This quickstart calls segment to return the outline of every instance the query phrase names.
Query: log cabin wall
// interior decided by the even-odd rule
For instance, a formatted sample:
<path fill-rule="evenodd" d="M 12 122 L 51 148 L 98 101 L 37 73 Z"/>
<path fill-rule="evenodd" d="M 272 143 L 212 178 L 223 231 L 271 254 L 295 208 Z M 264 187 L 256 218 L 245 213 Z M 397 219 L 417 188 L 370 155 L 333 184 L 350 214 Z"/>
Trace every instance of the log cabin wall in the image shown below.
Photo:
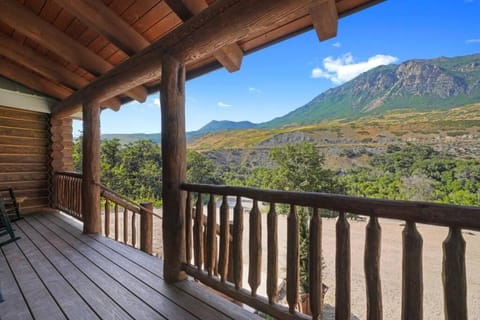
<path fill-rule="evenodd" d="M 49 181 L 55 157 L 63 156 L 62 167 L 57 167 L 61 170 L 67 170 L 72 168 L 72 139 L 71 120 L 62 120 L 62 125 L 59 130 L 61 140 L 50 134 L 50 118 L 49 114 L 6 107 L 0 105 L 0 189 L 12 187 L 17 197 L 26 199 L 21 203 L 22 212 L 31 212 L 37 209 L 48 207 L 49 203 Z M 57 150 L 62 149 L 60 153 L 56 153 L 51 149 L 56 145 Z M 57 147 L 61 141 L 63 148 Z"/>

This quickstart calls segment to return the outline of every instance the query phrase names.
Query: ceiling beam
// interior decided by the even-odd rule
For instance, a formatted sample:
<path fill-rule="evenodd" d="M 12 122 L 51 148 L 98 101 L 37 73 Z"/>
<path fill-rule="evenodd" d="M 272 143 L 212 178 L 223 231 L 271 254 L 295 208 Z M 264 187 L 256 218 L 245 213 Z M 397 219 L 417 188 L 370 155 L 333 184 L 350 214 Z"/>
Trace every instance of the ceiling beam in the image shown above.
<path fill-rule="evenodd" d="M 257 34 L 285 24 L 283 17 L 296 10 L 307 13 L 310 0 L 217 0 L 215 3 L 142 51 L 119 65 L 109 72 L 96 79 L 89 85 L 58 104 L 54 109 L 54 113 L 60 116 L 66 116 L 71 113 L 72 106 L 80 104 L 84 101 L 101 100 L 115 96 L 131 87 L 158 79 L 161 74 L 161 63 L 163 54 L 168 54 L 186 64 L 192 61 L 203 58 L 224 47 L 246 38 L 251 34 Z"/>
<path fill-rule="evenodd" d="M 338 23 L 338 14 L 336 6 L 335 0 L 312 0 L 309 8 L 309 12 L 315 29 L 320 42 L 334 37 L 337 35 Z"/>
<path fill-rule="evenodd" d="M 19 42 L 5 35 L 0 33 L 0 43 L 3 43 L 0 47 L 0 54 L 15 62 L 20 64 L 38 73 L 46 78 L 63 84 L 73 89 L 80 89 L 89 84 L 89 81 L 75 73 L 47 58 L 39 54 L 34 50 L 26 46 L 21 45 Z M 118 109 L 121 104 L 120 99 L 113 97 L 101 103 L 102 107 L 109 107 L 113 109 Z"/>
<path fill-rule="evenodd" d="M 178 0 L 163 0 L 182 21 L 186 21 L 192 17 L 194 17 L 193 16 L 192 12 L 188 9 L 182 1 Z"/>
<path fill-rule="evenodd" d="M 230 72 L 234 72 L 240 69 L 243 58 L 243 50 L 235 43 L 233 43 L 220 49 L 213 53 L 213 56 Z M 204 0 L 183 0 L 179 1 L 168 1 L 167 4 L 174 2 L 177 10 L 179 10 L 181 15 L 187 9 L 192 15 L 182 21 L 188 20 L 191 16 L 196 15 L 208 8 L 208 3 Z M 173 8 L 171 9 L 178 13 Z"/>
<path fill-rule="evenodd" d="M 21 67 L 6 59 L 0 57 L 0 74 L 5 77 L 17 82 L 28 87 L 52 97 L 62 100 L 71 95 L 72 90 L 57 84 L 40 76 L 37 74 L 25 68 Z"/>
<path fill-rule="evenodd" d="M 58 4 L 77 18 L 90 28 L 98 32 L 123 51 L 128 55 L 132 55 L 148 46 L 150 43 L 139 33 L 134 29 L 119 16 L 101 1 L 95 0 L 55 0 Z"/>
<path fill-rule="evenodd" d="M 88 86 L 77 92 L 54 107 L 54 113 L 61 117 L 70 115 L 72 106 L 82 103 L 83 101 L 102 100 L 115 96 L 135 86 L 159 79 L 161 74 L 162 62 L 162 55 L 168 54 L 185 64 L 200 60 L 209 56 L 219 49 L 247 38 L 252 35 L 264 33 L 285 25 L 292 13 L 296 12 L 299 16 L 306 16 L 312 0 L 217 0 L 215 3 L 174 30 L 134 56 L 120 64 L 112 70 L 93 81 Z M 379 2 L 378 0 L 365 0 L 365 7 Z M 351 8 L 346 5 L 342 15 L 348 14 Z M 353 9 L 360 10 L 361 6 Z"/>
<path fill-rule="evenodd" d="M 68 61 L 78 65 L 97 75 L 105 73 L 113 68 L 111 64 L 93 52 L 54 27 L 14 0 L 2 0 L 0 3 L 0 21 L 10 26 L 19 32 L 32 39 Z M 137 87 L 135 88 L 130 88 L 126 94 L 137 101 L 144 102 L 148 93 L 144 87 Z"/>

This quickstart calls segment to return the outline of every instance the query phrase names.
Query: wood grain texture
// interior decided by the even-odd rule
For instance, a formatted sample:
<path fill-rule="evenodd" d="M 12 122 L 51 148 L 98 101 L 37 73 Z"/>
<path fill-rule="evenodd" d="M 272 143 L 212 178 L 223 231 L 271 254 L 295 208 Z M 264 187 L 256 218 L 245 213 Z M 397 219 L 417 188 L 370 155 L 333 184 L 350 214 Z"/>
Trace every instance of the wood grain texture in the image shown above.
<path fill-rule="evenodd" d="M 191 192 L 187 192 L 186 202 L 185 209 L 185 235 L 186 261 L 184 262 L 191 263 L 192 263 L 193 238 L 192 236 L 193 228 L 193 208 L 192 203 L 193 201 Z"/>
<path fill-rule="evenodd" d="M 467 287 L 466 278 L 465 255 L 465 250 L 466 244 L 461 232 L 461 228 L 450 228 L 449 233 L 446 239 L 443 243 L 443 252 L 442 275 L 444 291 L 444 315 L 446 320 L 459 319 L 465 320 L 468 318 L 467 307 Z"/>
<path fill-rule="evenodd" d="M 338 14 L 335 0 L 312 0 L 309 8 L 309 12 L 312 19 L 315 30 L 320 41 L 323 41 L 334 37 L 337 35 L 338 23 Z"/>
<path fill-rule="evenodd" d="M 364 266 L 366 282 L 367 310 L 367 319 L 375 320 L 376 319 L 383 319 L 382 296 L 380 274 L 381 235 L 381 228 L 376 217 L 371 217 L 366 227 L 365 253 L 364 254 Z"/>
<path fill-rule="evenodd" d="M 216 234 L 216 203 L 214 194 L 210 194 L 210 198 L 208 204 L 207 224 L 206 233 L 205 263 L 205 268 L 209 276 L 212 276 L 215 268 L 216 256 L 216 241 L 217 243 Z"/>
<path fill-rule="evenodd" d="M 336 269 L 335 278 L 336 282 L 335 289 L 335 319 L 340 320 L 350 320 L 351 318 L 351 270 L 350 263 L 351 265 L 350 240 L 350 227 L 344 212 L 340 212 L 336 226 L 336 250 L 335 271 Z"/>
<path fill-rule="evenodd" d="M 242 288 L 243 260 L 242 246 L 243 238 L 243 208 L 241 202 L 241 197 L 237 196 L 236 200 L 236 204 L 234 208 L 233 242 L 233 277 L 236 290 Z"/>
<path fill-rule="evenodd" d="M 262 242 L 261 236 L 262 232 L 261 221 L 261 213 L 258 207 L 258 203 L 254 198 L 252 209 L 249 216 L 249 265 L 248 282 L 250 286 L 252 296 L 255 296 L 261 281 L 261 276 Z"/>
<path fill-rule="evenodd" d="M 204 226 L 203 217 L 204 219 L 203 210 L 203 206 L 202 195 L 200 192 L 197 196 L 195 216 L 195 220 L 193 232 L 194 257 L 194 262 L 197 268 L 201 270 L 204 260 L 204 243 L 203 238 L 204 230 Z"/>
<path fill-rule="evenodd" d="M 84 233 L 102 233 L 101 225 L 100 196 L 100 109 L 100 105 L 96 103 L 86 104 L 83 108 L 83 149 L 82 166 L 83 170 L 82 189 L 82 212 L 84 219 Z"/>
<path fill-rule="evenodd" d="M 270 207 L 267 218 L 267 285 L 267 294 L 270 305 L 271 304 L 275 303 L 277 297 L 278 265 L 278 220 L 276 211 L 274 203 L 270 203 Z"/>
<path fill-rule="evenodd" d="M 299 251 L 299 223 L 295 205 L 290 205 L 290 212 L 287 219 L 288 224 L 287 229 L 287 300 L 289 307 L 289 312 L 294 314 L 298 301 L 299 291 L 299 258 L 300 260 Z"/>
<path fill-rule="evenodd" d="M 318 208 L 314 208 L 310 221 L 309 240 L 309 280 L 310 306 L 312 319 L 316 320 L 321 318 L 321 313 L 323 304 L 322 279 L 322 222 Z"/>
<path fill-rule="evenodd" d="M 227 196 L 223 196 L 222 200 L 222 204 L 220 208 L 220 233 L 219 248 L 218 271 L 222 282 L 225 282 L 227 279 L 229 267 L 229 242 L 230 234 L 229 215 L 229 211 L 228 200 Z"/>
<path fill-rule="evenodd" d="M 140 249 L 144 252 L 151 254 L 153 253 L 153 215 L 149 212 L 153 211 L 153 204 L 150 202 L 140 202 L 141 209 L 140 214 Z"/>
<path fill-rule="evenodd" d="M 186 147 L 185 124 L 185 67 L 181 62 L 165 54 L 162 58 L 162 75 L 160 101 L 161 99 L 162 136 L 163 186 L 162 190 L 163 196 L 163 223 L 164 263 L 164 274 L 167 282 L 174 282 L 185 278 L 185 274 L 180 270 L 181 258 L 185 256 L 184 225 L 185 195 L 180 189 L 180 185 L 185 182 L 186 170 Z"/>
<path fill-rule="evenodd" d="M 401 316 L 403 320 L 423 320 L 423 274 L 422 255 L 423 239 L 418 231 L 414 222 L 407 221 L 403 233 L 403 252 L 402 283 L 402 314 Z"/>

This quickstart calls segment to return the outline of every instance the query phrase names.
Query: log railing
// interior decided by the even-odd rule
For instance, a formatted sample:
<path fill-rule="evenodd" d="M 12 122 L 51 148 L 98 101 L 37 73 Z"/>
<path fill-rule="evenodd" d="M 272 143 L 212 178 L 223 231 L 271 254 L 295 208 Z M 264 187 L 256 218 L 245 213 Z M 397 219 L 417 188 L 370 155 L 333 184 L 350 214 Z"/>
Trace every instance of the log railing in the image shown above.
<path fill-rule="evenodd" d="M 465 243 L 461 232 L 461 228 L 480 230 L 480 208 L 419 202 L 381 200 L 320 193 L 306 193 L 278 191 L 239 187 L 187 184 L 183 184 L 181 188 L 187 192 L 186 215 L 186 260 L 183 264 L 184 271 L 208 286 L 258 310 L 279 319 L 320 319 L 322 304 L 321 238 L 321 221 L 319 209 L 325 209 L 339 213 L 336 228 L 336 280 L 335 319 L 351 319 L 350 302 L 350 234 L 347 213 L 368 216 L 364 260 L 367 306 L 367 319 L 382 319 L 382 301 L 380 271 L 381 228 L 378 218 L 402 220 L 406 221 L 403 236 L 402 319 L 423 319 L 422 238 L 416 227 L 416 223 L 444 226 L 449 228 L 449 234 L 443 245 L 443 276 L 445 313 L 446 319 L 467 319 L 465 256 Z M 299 301 L 299 216 L 296 210 L 300 207 L 309 207 L 309 268 L 308 273 L 310 316 L 298 311 Z M 286 279 L 287 283 L 286 297 L 288 306 L 277 304 L 278 250 L 278 238 L 276 209 L 280 204 L 288 206 Z M 267 271 L 262 280 L 261 274 L 262 236 L 261 213 L 258 207 L 259 202 L 269 203 L 267 218 Z M 242 270 L 244 263 L 242 251 L 242 241 L 244 236 L 249 238 L 248 283 L 249 290 L 243 288 Z M 244 235 L 242 198 L 254 200 L 249 216 L 249 235 Z M 266 298 L 259 296 L 257 291 L 261 281 L 266 281 Z M 236 204 L 229 208 L 227 200 L 228 195 L 236 198 Z M 203 210 L 205 199 L 209 198 L 205 225 Z M 220 223 L 217 239 L 215 238 L 217 215 Z M 216 209 L 216 198 L 222 202 L 218 213 Z M 228 221 L 233 217 L 233 225 Z M 214 271 L 218 268 L 218 277 Z"/>
<path fill-rule="evenodd" d="M 153 254 L 153 217 L 161 219 L 161 216 L 153 212 L 152 203 L 146 203 L 138 204 L 133 201 L 102 185 L 101 186 L 101 204 L 104 208 L 103 215 L 103 229 L 104 235 L 116 240 L 140 249 L 150 254 Z M 81 203 L 81 197 L 82 175 L 77 173 L 67 172 L 56 172 L 53 177 L 54 193 L 53 201 L 54 207 L 82 221 L 83 219 Z"/>

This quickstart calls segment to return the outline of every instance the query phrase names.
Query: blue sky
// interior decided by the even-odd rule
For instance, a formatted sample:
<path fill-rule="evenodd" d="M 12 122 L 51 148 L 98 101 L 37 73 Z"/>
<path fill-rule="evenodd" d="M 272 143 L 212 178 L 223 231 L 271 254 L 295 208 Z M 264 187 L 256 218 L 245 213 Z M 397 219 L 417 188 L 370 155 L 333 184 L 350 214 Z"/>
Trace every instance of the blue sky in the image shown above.
<path fill-rule="evenodd" d="M 367 70 L 380 64 L 399 63 L 410 59 L 465 55 L 480 52 L 480 0 L 388 0 L 371 8 L 340 19 L 337 38 L 319 43 L 314 30 L 244 57 L 241 70 L 232 74 L 222 69 L 189 81 L 186 86 L 186 121 L 187 131 L 197 130 L 212 120 L 224 120 L 262 122 L 285 114 L 303 105 L 322 92 L 338 85 Z M 133 102 L 124 106 L 117 113 L 107 109 L 101 113 L 101 133 L 152 133 L 161 131 L 161 118 L 157 94 L 153 94 L 142 104 Z M 81 129 L 81 122 L 76 121 L 73 128 L 76 136 Z"/>

